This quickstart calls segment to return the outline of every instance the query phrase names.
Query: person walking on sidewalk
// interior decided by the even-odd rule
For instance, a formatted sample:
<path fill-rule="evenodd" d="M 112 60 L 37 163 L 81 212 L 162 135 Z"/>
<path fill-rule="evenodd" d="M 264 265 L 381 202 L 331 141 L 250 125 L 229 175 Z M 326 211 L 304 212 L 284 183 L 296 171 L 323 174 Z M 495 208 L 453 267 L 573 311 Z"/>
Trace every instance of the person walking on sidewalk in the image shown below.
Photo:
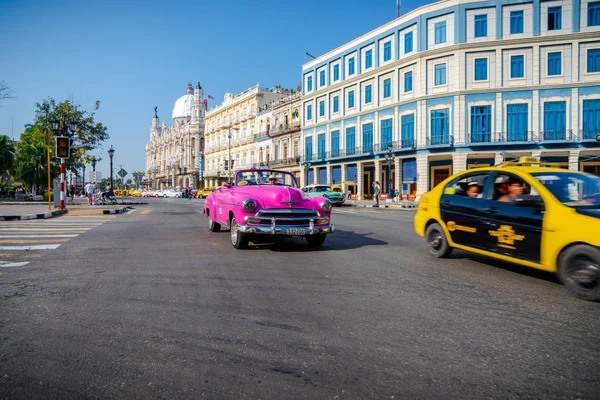
<path fill-rule="evenodd" d="M 380 186 L 379 181 L 375 181 L 374 185 L 373 183 L 374 192 L 374 196 L 375 204 L 372 206 L 376 207 L 380 207 L 379 206 Z"/>

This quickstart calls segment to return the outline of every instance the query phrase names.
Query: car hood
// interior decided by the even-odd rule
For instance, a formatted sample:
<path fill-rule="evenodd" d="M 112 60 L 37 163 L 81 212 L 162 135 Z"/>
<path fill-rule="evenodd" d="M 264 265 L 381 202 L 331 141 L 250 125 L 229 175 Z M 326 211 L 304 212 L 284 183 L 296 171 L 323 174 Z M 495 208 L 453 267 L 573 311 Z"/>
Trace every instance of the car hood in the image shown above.
<path fill-rule="evenodd" d="M 304 208 L 313 209 L 313 200 L 309 197 L 305 196 L 300 189 L 283 186 L 277 186 L 257 185 L 259 186 L 236 187 L 236 196 L 251 197 L 263 207 L 270 208 Z"/>

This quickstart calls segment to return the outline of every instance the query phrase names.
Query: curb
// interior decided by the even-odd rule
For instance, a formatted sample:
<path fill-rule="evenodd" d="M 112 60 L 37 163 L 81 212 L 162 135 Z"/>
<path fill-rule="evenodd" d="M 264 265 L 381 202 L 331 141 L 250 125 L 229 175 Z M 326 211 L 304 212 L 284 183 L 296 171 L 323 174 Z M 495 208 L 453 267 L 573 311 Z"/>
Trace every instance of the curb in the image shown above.
<path fill-rule="evenodd" d="M 0 216 L 0 221 L 26 220 L 45 219 L 57 217 L 62 215 L 68 213 L 68 210 L 55 210 L 37 214 L 28 214 L 16 216 Z"/>
<path fill-rule="evenodd" d="M 103 214 L 121 214 L 125 212 L 128 208 L 132 208 L 130 207 L 122 207 L 117 209 L 103 210 Z"/>

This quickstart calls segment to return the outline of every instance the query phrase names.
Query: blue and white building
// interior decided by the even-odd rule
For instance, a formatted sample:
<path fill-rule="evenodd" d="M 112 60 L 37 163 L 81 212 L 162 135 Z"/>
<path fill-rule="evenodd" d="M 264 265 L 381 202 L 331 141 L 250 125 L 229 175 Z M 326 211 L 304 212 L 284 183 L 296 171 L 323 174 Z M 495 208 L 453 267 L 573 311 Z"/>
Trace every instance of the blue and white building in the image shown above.
<path fill-rule="evenodd" d="M 419 196 L 453 173 L 480 166 L 494 165 L 506 159 L 524 156 L 534 156 L 570 169 L 600 174 L 600 144 L 594 140 L 600 129 L 600 1 L 582 0 L 500 0 L 496 1 L 446 0 L 421 7 L 303 65 L 302 115 L 304 159 L 307 170 L 304 180 L 330 184 L 356 180 L 359 199 L 372 193 L 372 182 L 378 179 L 387 192 L 389 181 L 405 195 Z M 385 159 L 388 149 L 394 154 L 390 177 Z"/>

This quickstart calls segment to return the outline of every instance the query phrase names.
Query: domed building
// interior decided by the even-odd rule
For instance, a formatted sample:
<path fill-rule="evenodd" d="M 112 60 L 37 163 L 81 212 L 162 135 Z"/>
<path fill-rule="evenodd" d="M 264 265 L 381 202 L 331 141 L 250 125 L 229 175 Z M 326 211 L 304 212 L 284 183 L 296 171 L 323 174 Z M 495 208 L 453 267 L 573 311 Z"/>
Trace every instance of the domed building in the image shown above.
<path fill-rule="evenodd" d="M 160 122 L 156 107 L 150 132 L 150 140 L 146 146 L 146 173 L 145 180 L 146 186 L 155 189 L 160 189 L 189 187 L 198 188 L 203 178 L 202 173 L 202 166 L 204 146 L 204 119 L 206 108 L 203 98 L 203 90 L 199 83 L 194 90 L 191 83 L 189 83 L 185 94 L 176 100 L 172 113 L 172 127 L 167 126 L 164 122 Z"/>

